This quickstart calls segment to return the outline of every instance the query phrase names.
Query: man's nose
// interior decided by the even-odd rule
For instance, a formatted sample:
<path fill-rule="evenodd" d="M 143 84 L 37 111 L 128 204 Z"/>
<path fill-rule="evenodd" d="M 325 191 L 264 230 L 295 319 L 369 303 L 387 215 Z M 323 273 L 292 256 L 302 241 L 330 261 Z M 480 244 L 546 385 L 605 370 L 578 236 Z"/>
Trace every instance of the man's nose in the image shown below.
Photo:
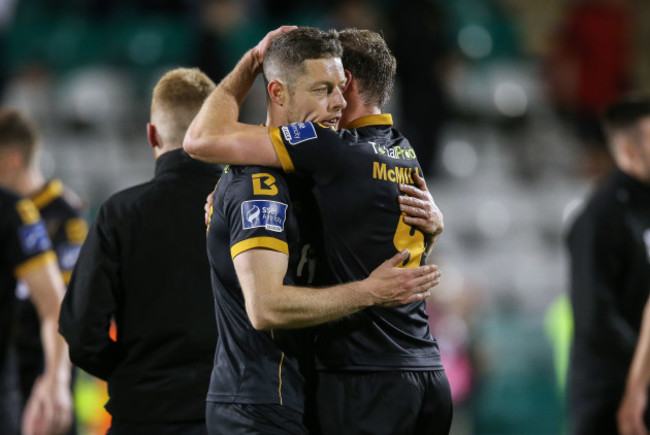
<path fill-rule="evenodd" d="M 333 91 L 331 95 L 330 106 L 331 110 L 334 111 L 343 110 L 347 106 L 347 102 L 343 96 L 342 91 L 338 86 Z"/>

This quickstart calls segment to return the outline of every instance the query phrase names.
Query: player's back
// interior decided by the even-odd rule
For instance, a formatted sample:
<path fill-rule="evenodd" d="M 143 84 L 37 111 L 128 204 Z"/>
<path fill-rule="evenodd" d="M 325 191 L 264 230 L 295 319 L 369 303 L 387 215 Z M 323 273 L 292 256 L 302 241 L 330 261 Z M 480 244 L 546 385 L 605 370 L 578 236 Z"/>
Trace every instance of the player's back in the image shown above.
<path fill-rule="evenodd" d="M 108 378 L 109 400 L 107 408 L 115 418 L 137 422 L 165 422 L 203 420 L 203 404 L 217 336 L 211 302 L 209 267 L 205 250 L 205 229 L 203 213 L 205 198 L 218 180 L 220 173 L 217 167 L 193 160 L 181 150 L 174 150 L 161 155 L 156 162 L 156 175 L 151 181 L 122 191 L 114 195 L 103 204 L 84 244 L 68 290 L 69 297 L 64 300 L 60 324 L 62 333 L 76 352 L 85 352 L 84 336 L 77 331 L 84 322 L 84 313 L 103 309 L 99 305 L 113 304 L 117 331 L 118 362 Z M 78 310 L 70 301 L 94 306 Z M 96 283 L 90 273 L 103 274 L 101 282 Z M 110 294 L 103 293 L 108 282 Z"/>
<path fill-rule="evenodd" d="M 422 232 L 404 223 L 397 199 L 399 183 L 413 183 L 413 173 L 422 174 L 415 153 L 406 138 L 393 128 L 390 115 L 372 115 L 356 121 L 353 129 L 337 132 L 315 124 L 306 123 L 294 124 L 272 131 L 273 142 L 286 170 L 304 171 L 310 173 L 315 183 L 313 191 L 321 213 L 327 260 L 331 284 L 364 279 L 384 261 L 407 247 L 411 253 L 404 267 L 414 267 L 424 263 L 425 238 Z M 381 370 L 397 368 L 434 370 L 442 368 L 436 343 L 430 334 L 424 301 L 395 308 L 371 307 L 359 313 L 320 328 L 317 346 L 319 369 Z"/>

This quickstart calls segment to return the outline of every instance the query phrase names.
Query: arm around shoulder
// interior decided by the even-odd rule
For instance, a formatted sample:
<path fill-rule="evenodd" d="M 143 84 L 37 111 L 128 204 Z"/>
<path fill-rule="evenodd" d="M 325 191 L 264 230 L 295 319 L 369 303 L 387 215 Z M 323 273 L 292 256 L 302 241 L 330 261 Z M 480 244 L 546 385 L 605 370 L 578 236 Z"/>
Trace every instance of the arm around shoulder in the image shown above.
<path fill-rule="evenodd" d="M 398 267 L 408 256 L 408 251 L 400 253 L 383 263 L 365 280 L 319 289 L 284 285 L 283 281 L 288 265 L 288 256 L 280 252 L 262 249 L 252 249 L 236 256 L 234 260 L 235 267 L 245 298 L 247 312 L 254 328 L 260 330 L 279 328 L 301 328 L 329 322 L 354 313 L 373 305 L 386 306 L 395 306 L 420 301 L 429 296 L 429 289 L 437 284 L 440 276 L 437 266 L 430 265 L 407 269 Z"/>

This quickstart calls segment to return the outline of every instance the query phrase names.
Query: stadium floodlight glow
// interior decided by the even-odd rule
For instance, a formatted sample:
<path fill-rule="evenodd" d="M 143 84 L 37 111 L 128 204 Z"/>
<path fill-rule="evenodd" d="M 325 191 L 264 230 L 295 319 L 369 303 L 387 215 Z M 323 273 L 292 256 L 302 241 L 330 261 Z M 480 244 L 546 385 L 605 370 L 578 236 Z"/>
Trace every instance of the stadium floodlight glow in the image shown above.
<path fill-rule="evenodd" d="M 494 93 L 494 103 L 499 112 L 504 115 L 510 117 L 520 117 L 526 113 L 528 106 L 528 99 L 526 93 L 522 87 L 518 84 L 510 82 L 504 82 L 497 86 Z"/>
<path fill-rule="evenodd" d="M 493 43 L 492 38 L 488 31 L 484 27 L 476 25 L 468 25 L 461 29 L 458 34 L 458 44 L 462 52 L 469 57 L 475 59 L 480 59 L 488 56 L 492 53 Z"/>

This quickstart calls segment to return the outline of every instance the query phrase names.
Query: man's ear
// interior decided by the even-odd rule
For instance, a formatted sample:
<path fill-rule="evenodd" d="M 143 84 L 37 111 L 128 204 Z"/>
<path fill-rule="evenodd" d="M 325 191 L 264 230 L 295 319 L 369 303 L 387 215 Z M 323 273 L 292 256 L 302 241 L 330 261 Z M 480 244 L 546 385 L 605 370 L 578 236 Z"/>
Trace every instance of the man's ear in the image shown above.
<path fill-rule="evenodd" d="M 343 90 L 343 93 L 345 93 L 351 85 L 351 84 L 354 79 L 350 71 L 346 69 L 344 71 L 346 79 L 346 84 Z"/>
<path fill-rule="evenodd" d="M 636 174 L 638 166 L 641 161 L 639 157 L 639 150 L 637 145 L 628 135 L 622 135 L 614 140 L 618 140 L 618 142 L 614 145 L 618 147 L 619 163 L 620 168 L 629 173 Z"/>
<path fill-rule="evenodd" d="M 149 143 L 152 148 L 155 148 L 162 147 L 162 144 L 160 142 L 155 125 L 154 126 L 151 122 L 147 123 L 147 136 Z"/>
<path fill-rule="evenodd" d="M 278 80 L 273 80 L 268 84 L 267 91 L 269 96 L 273 103 L 282 106 L 286 103 L 288 91 L 286 85 Z"/>

